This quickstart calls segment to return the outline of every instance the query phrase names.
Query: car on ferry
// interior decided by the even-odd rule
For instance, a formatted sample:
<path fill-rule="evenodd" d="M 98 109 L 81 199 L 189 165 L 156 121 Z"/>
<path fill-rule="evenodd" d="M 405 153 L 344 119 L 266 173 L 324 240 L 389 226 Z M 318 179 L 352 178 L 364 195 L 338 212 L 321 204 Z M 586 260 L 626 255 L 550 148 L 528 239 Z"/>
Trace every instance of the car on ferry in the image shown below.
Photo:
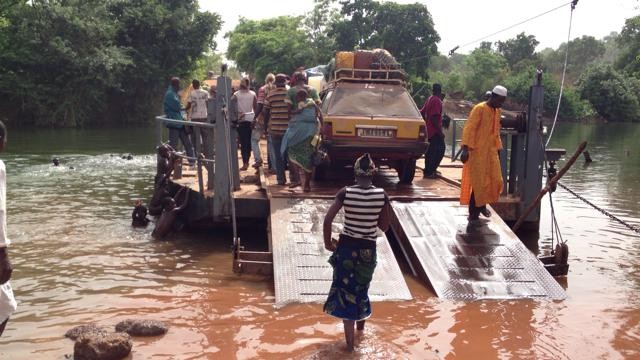
<path fill-rule="evenodd" d="M 322 144 L 330 160 L 330 165 L 319 166 L 316 170 L 316 178 L 322 178 L 328 166 L 337 167 L 351 165 L 357 157 L 366 152 L 370 153 L 377 165 L 385 165 L 396 170 L 401 184 L 409 184 L 413 181 L 416 168 L 416 160 L 424 154 L 428 145 L 425 123 L 414 101 L 400 79 L 382 79 L 375 75 L 362 78 L 348 76 L 332 80 L 323 92 L 321 108 L 324 120 L 321 130 Z"/>

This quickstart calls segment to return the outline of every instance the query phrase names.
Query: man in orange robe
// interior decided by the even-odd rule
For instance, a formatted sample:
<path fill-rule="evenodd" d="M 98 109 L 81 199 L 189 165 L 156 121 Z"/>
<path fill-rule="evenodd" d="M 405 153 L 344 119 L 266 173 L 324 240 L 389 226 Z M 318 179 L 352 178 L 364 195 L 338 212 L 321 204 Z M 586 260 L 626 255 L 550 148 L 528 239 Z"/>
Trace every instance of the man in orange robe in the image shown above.
<path fill-rule="evenodd" d="M 499 85 L 493 89 L 491 96 L 487 101 L 477 104 L 472 110 L 464 127 L 462 139 L 462 146 L 461 161 L 464 163 L 462 177 L 460 201 L 461 205 L 469 205 L 469 221 L 478 220 L 480 214 L 487 217 L 491 215 L 485 205 L 497 201 L 503 188 L 503 183 L 498 151 L 502 149 L 502 144 L 500 138 L 500 126 L 501 108 L 507 96 L 507 89 Z"/>

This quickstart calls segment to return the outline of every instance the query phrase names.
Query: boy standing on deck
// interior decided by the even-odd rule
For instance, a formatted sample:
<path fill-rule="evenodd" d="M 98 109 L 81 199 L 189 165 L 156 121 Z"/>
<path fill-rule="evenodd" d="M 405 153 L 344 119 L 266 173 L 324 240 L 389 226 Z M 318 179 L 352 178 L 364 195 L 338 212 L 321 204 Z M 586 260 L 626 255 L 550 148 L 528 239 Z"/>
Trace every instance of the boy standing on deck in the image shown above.
<path fill-rule="evenodd" d="M 354 167 L 356 185 L 343 188 L 338 193 L 334 202 L 328 210 L 323 223 L 323 236 L 326 249 L 333 252 L 328 262 L 333 266 L 333 281 L 323 311 L 333 316 L 343 319 L 345 338 L 348 352 L 354 350 L 354 326 L 357 322 L 358 331 L 364 330 L 365 320 L 371 316 L 371 309 L 368 293 L 369 286 L 376 266 L 376 249 L 377 229 L 387 230 L 390 223 L 390 206 L 388 197 L 385 191 L 372 185 L 372 178 L 377 170 L 368 152 L 356 160 Z M 337 240 L 331 238 L 332 223 L 337 213 L 344 206 L 344 229 Z"/>

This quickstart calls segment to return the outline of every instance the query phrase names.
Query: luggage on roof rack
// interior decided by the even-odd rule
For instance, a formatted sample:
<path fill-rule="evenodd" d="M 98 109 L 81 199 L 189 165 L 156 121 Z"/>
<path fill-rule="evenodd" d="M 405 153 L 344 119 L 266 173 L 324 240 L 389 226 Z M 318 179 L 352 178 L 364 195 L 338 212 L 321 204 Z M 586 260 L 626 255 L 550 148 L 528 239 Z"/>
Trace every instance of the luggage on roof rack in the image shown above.
<path fill-rule="evenodd" d="M 390 81 L 402 83 L 407 78 L 407 74 L 400 68 L 400 65 L 392 55 L 387 50 L 381 49 L 376 49 L 372 50 L 342 51 L 335 54 L 335 69 L 332 75 L 334 80 L 368 81 L 383 82 Z"/>

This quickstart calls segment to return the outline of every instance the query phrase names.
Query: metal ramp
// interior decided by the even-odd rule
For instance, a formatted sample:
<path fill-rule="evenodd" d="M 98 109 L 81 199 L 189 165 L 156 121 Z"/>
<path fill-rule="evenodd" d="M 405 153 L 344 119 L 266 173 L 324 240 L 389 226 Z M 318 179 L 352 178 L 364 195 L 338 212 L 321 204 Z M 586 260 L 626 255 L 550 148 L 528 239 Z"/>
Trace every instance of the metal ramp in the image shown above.
<path fill-rule="evenodd" d="M 460 206 L 458 202 L 442 201 L 418 201 L 407 203 L 392 201 L 393 214 L 392 227 L 411 266 L 414 273 L 430 283 L 439 297 L 454 300 L 537 298 L 564 299 L 567 295 L 557 282 L 547 271 L 536 257 L 531 253 L 495 212 L 486 220 L 482 220 L 478 225 L 468 225 L 466 207 Z"/>
<path fill-rule="evenodd" d="M 333 199 L 270 198 L 271 208 L 271 243 L 273 254 L 273 260 L 276 308 L 295 302 L 325 302 L 332 279 L 332 269 L 327 261 L 331 253 L 323 248 L 322 225 L 325 214 Z M 369 292 L 372 301 L 391 300 L 412 300 L 411 295 L 385 235 L 381 233 L 377 240 L 377 265 Z M 333 233 L 338 234 L 343 215 L 341 211 L 334 222 Z"/>

